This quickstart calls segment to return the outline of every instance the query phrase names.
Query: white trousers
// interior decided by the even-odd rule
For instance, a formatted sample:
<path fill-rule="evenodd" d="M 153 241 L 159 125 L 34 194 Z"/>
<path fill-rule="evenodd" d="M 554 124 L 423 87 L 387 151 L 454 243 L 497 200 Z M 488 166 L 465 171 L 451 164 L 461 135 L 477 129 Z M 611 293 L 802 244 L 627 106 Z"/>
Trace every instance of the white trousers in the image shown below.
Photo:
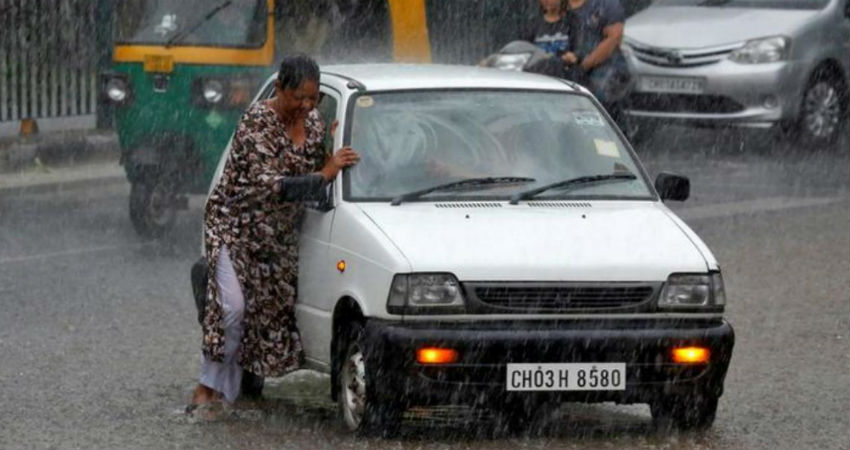
<path fill-rule="evenodd" d="M 215 281 L 223 311 L 223 321 L 225 341 L 223 362 L 213 361 L 202 354 L 199 383 L 222 394 L 228 403 L 233 403 L 240 393 L 242 370 L 238 363 L 241 349 L 241 341 L 243 333 L 244 297 L 226 246 L 222 246 L 219 253 L 215 276 Z"/>

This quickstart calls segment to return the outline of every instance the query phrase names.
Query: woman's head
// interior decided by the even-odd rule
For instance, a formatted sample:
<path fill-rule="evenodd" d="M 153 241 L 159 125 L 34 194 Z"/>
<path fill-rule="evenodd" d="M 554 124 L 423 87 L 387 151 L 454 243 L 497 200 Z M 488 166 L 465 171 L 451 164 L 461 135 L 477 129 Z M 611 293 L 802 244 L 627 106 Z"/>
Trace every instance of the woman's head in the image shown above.
<path fill-rule="evenodd" d="M 277 100 L 276 101 L 280 113 L 287 117 L 296 118 L 305 117 L 316 105 L 319 93 L 318 88 L 320 73 L 317 63 L 307 55 L 300 54 L 286 57 L 281 62 L 275 86 Z"/>

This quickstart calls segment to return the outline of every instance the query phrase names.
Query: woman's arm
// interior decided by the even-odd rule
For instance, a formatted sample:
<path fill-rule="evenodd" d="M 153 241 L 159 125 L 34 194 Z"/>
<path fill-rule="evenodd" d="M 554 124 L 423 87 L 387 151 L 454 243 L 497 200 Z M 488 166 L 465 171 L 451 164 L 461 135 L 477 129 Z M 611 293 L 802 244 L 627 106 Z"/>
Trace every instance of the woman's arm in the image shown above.
<path fill-rule="evenodd" d="M 331 156 L 320 171 L 305 175 L 283 177 L 279 182 L 280 200 L 287 202 L 321 200 L 325 187 L 336 178 L 338 172 L 344 168 L 356 164 L 360 156 L 349 147 L 344 147 Z"/>
<path fill-rule="evenodd" d="M 356 163 L 359 159 L 359 155 L 348 147 L 339 150 L 327 160 L 321 170 L 310 174 L 295 176 L 287 176 L 283 174 L 282 161 L 274 146 L 270 130 L 265 127 L 260 120 L 254 120 L 246 116 L 240 123 L 235 135 L 230 158 L 236 172 L 235 179 L 238 186 L 240 198 L 251 197 L 261 202 L 276 201 L 305 201 L 320 198 L 324 186 L 334 179 L 340 170 Z"/>

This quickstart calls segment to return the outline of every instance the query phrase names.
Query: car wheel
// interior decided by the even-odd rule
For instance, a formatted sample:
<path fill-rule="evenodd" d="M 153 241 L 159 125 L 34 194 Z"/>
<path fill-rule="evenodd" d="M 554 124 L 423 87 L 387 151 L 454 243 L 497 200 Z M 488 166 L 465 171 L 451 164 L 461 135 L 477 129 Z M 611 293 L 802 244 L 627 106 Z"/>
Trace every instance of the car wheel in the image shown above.
<path fill-rule="evenodd" d="M 805 92 L 803 98 L 800 117 L 797 126 L 797 131 L 800 143 L 810 147 L 832 147 L 837 143 L 843 124 L 843 120 L 847 117 L 846 86 L 841 82 L 839 77 L 824 68 L 814 75 Z"/>
<path fill-rule="evenodd" d="M 711 427 L 715 419 L 718 403 L 718 397 L 711 395 L 696 395 L 692 396 L 682 396 L 666 397 L 650 403 L 650 408 L 654 424 L 658 430 L 669 431 L 673 429 L 686 430 L 701 430 Z"/>
<path fill-rule="evenodd" d="M 140 180 L 131 185 L 129 204 L 129 212 L 131 221 L 136 232 L 144 238 L 157 238 L 162 236 L 173 227 L 176 219 L 176 206 L 174 189 L 170 184 L 158 179 L 151 180 Z"/>
<path fill-rule="evenodd" d="M 348 327 L 341 348 L 341 366 L 337 378 L 339 411 L 343 424 L 348 431 L 362 435 L 370 435 L 391 436 L 397 433 L 400 425 L 403 409 L 399 403 L 382 402 L 378 399 L 387 398 L 380 395 L 375 369 L 368 366 L 368 347 L 364 339 L 363 326 L 360 322 L 352 322 Z"/>

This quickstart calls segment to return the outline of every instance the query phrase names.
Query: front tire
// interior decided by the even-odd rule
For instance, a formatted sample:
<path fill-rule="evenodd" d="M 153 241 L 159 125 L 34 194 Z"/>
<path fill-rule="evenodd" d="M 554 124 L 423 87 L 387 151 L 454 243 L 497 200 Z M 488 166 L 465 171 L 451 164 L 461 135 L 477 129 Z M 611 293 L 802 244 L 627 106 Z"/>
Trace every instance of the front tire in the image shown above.
<path fill-rule="evenodd" d="M 368 353 L 369 349 L 364 337 L 364 328 L 361 322 L 352 322 L 347 328 L 340 346 L 340 370 L 337 377 L 339 412 L 344 426 L 349 432 L 370 436 L 377 435 L 387 437 L 396 434 L 400 426 L 403 410 L 401 402 L 381 401 L 388 396 L 381 395 L 376 368 L 369 366 Z"/>
<path fill-rule="evenodd" d="M 129 214 L 133 227 L 140 236 L 147 239 L 163 237 L 173 226 L 176 220 L 176 193 L 172 185 L 158 178 L 135 181 L 131 186 L 129 201 Z"/>
<path fill-rule="evenodd" d="M 827 69 L 821 69 L 814 74 L 804 94 L 799 119 L 796 125 L 799 143 L 813 148 L 833 148 L 837 143 L 842 130 L 846 123 L 848 105 L 847 98 L 848 94 L 846 84 L 842 82 L 840 76 Z"/>

